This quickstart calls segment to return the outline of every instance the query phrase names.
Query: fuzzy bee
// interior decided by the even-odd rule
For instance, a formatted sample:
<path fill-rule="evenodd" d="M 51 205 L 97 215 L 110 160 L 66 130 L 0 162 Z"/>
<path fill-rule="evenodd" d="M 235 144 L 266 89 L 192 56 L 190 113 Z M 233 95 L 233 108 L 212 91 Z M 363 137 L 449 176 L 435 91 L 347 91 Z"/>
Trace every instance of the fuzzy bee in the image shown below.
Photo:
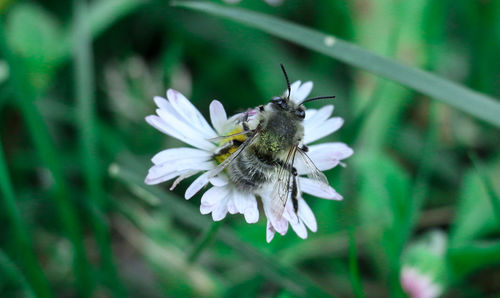
<path fill-rule="evenodd" d="M 250 193 L 258 193 L 262 188 L 272 187 L 272 203 L 271 210 L 277 218 L 281 218 L 287 201 L 291 199 L 296 214 L 298 210 L 297 197 L 299 193 L 296 164 L 301 162 L 301 166 L 307 168 L 308 177 L 314 180 L 317 187 L 328 189 L 329 185 L 327 178 L 314 164 L 312 160 L 307 156 L 308 148 L 303 142 L 304 135 L 305 103 L 319 99 L 334 98 L 334 96 L 327 96 L 310 98 L 298 103 L 290 100 L 291 89 L 288 77 L 283 65 L 280 65 L 286 80 L 288 92 L 281 96 L 272 98 L 268 103 L 243 114 L 239 122 L 238 128 L 230 134 L 209 140 L 220 143 L 221 147 L 214 155 L 215 159 L 221 163 L 216 168 L 205 173 L 196 180 L 190 188 L 199 189 L 205 185 L 213 178 L 226 169 L 229 178 L 240 191 Z"/>

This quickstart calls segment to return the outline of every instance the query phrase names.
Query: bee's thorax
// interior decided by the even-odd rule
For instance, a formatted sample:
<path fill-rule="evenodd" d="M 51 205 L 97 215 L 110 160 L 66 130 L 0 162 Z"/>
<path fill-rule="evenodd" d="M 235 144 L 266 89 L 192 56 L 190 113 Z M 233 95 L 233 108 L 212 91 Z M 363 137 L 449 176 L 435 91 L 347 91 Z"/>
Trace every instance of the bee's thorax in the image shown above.
<path fill-rule="evenodd" d="M 297 120 L 292 114 L 287 111 L 271 111 L 266 113 L 269 114 L 262 118 L 262 128 L 258 137 L 259 138 L 256 143 L 258 151 L 263 153 L 275 155 L 281 155 L 288 152 L 292 146 L 297 145 L 303 137 L 303 126 L 302 121 Z"/>

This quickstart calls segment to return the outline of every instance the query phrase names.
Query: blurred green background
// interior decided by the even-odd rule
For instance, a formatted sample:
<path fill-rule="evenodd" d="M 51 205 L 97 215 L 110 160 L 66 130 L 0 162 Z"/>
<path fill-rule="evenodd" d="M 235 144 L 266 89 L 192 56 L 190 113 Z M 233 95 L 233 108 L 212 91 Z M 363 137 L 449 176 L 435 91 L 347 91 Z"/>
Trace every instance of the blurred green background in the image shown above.
<path fill-rule="evenodd" d="M 399 297 L 405 295 L 400 283 L 404 266 L 416 268 L 440 287 L 445 297 L 497 297 L 500 293 L 500 135 L 498 127 L 474 118 L 423 94 L 239 23 L 169 5 L 169 1 L 157 0 L 30 1 L 0 0 L 0 224 L 0 297 L 91 297 L 278 296 Z M 210 216 L 199 215 L 199 195 L 186 203 L 182 195 L 189 181 L 184 182 L 172 193 L 166 184 L 147 188 L 143 183 L 152 156 L 160 150 L 181 144 L 148 126 L 143 117 L 154 113 L 153 95 L 164 95 L 167 88 L 179 89 L 207 116 L 209 101 L 219 99 L 230 114 L 264 103 L 286 87 L 278 64 L 284 63 L 291 80 L 314 81 L 313 96 L 335 94 L 335 115 L 345 118 L 345 126 L 327 140 L 346 142 L 356 150 L 344 169 L 336 168 L 326 173 L 331 183 L 345 198 L 341 203 L 306 197 L 318 220 L 318 232 L 301 241 L 292 231 L 266 244 L 264 214 L 257 224 L 247 225 L 241 215 L 228 216 L 221 226 L 213 226 Z M 287 0 L 277 7 L 260 0 L 244 0 L 237 4 L 212 1 L 224 7 L 241 7 L 286 20 L 347 40 L 369 51 L 436 74 L 494 98 L 500 98 L 500 0 L 411 0 L 339 0 L 321 1 Z M 316 108 L 326 104 L 318 101 L 309 105 Z"/>

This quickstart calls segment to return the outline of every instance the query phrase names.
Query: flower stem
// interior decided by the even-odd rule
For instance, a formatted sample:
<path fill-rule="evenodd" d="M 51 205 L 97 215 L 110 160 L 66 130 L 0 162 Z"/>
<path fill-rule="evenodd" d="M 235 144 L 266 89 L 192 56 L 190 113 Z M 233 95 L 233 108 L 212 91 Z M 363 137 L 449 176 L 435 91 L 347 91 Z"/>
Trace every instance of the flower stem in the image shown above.
<path fill-rule="evenodd" d="M 198 258 L 205 248 L 208 247 L 216 235 L 219 229 L 222 224 L 222 220 L 217 222 L 213 222 L 210 227 L 206 230 L 204 232 L 198 239 L 190 253 L 188 255 L 188 262 L 192 263 L 196 262 Z"/>

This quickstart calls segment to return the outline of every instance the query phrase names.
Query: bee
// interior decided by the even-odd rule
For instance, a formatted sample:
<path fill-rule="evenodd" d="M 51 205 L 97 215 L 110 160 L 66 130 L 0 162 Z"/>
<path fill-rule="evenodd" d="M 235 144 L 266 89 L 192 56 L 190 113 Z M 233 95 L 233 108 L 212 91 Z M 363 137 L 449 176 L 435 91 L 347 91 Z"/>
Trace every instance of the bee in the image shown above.
<path fill-rule="evenodd" d="M 332 98 L 336 96 L 326 96 L 310 98 L 297 103 L 290 99 L 291 90 L 288 76 L 283 65 L 280 66 L 286 80 L 288 92 L 281 96 L 273 97 L 266 105 L 262 105 L 253 110 L 254 115 L 249 119 L 250 112 L 245 112 L 239 121 L 238 129 L 229 135 L 211 139 L 213 141 L 221 141 L 221 148 L 213 155 L 220 163 L 216 168 L 204 174 L 196 182 L 200 188 L 225 169 L 231 182 L 242 192 L 257 193 L 266 186 L 272 186 L 272 194 L 271 211 L 280 220 L 287 202 L 291 200 L 296 214 L 298 210 L 298 200 L 299 190 L 297 169 L 294 165 L 298 162 L 307 169 L 308 177 L 314 180 L 318 187 L 329 188 L 329 183 L 324 174 L 315 166 L 313 161 L 307 156 L 308 148 L 303 142 L 304 134 L 303 122 L 306 115 L 304 103 L 320 99 Z"/>

